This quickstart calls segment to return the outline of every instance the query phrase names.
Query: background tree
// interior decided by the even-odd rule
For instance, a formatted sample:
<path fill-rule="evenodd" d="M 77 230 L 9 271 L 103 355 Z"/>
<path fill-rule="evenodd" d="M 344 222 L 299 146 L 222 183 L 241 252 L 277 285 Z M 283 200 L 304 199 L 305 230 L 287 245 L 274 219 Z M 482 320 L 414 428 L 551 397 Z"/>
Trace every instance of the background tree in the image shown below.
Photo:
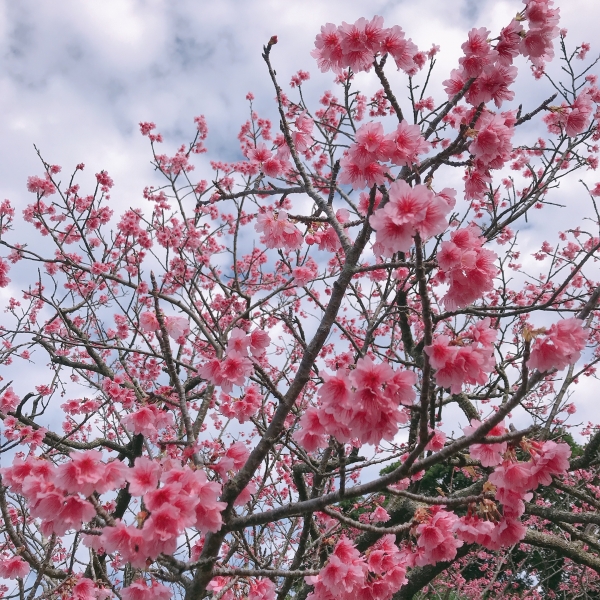
<path fill-rule="evenodd" d="M 64 182 L 61 168 L 42 159 L 43 174 L 29 177 L 28 188 L 35 197 L 23 216 L 38 233 L 29 239 L 12 229 L 16 212 L 8 200 L 0 205 L 0 242 L 7 252 L 0 262 L 0 285 L 8 287 L 11 267 L 30 273 L 30 288 L 8 301 L 0 360 L 6 366 L 0 404 L 3 432 L 1 575 L 5 597 L 144 598 L 378 598 L 587 597 L 598 593 L 598 432 L 594 424 L 574 424 L 578 382 L 594 379 L 598 352 L 598 186 L 578 189 L 589 198 L 589 210 L 576 230 L 558 231 L 531 259 L 521 256 L 516 232 L 537 225 L 573 172 L 597 167 L 597 107 L 600 97 L 585 43 L 569 51 L 552 1 L 532 0 L 499 32 L 471 29 L 458 65 L 432 92 L 438 47 L 421 52 L 399 26 L 385 27 L 381 17 L 321 27 L 313 54 L 321 71 L 334 71 L 336 88 L 323 94 L 317 109 L 304 102 L 302 87 L 309 73 L 298 71 L 284 94 L 273 65 L 276 36 L 262 50 L 275 91 L 279 128 L 251 109 L 238 137 L 243 158 L 236 162 L 212 161 L 212 177 L 198 180 L 193 172 L 193 158 L 206 152 L 207 124 L 197 116 L 195 138 L 168 156 L 153 122 L 139 124 L 165 185 L 145 188 L 143 207 L 112 212 L 110 174 L 99 171 L 94 190 L 81 190 L 81 163 Z M 518 56 L 525 58 L 550 95 L 537 107 L 514 93 Z M 9 376 L 17 360 L 47 368 L 46 383 L 32 386 Z M 543 75 L 556 47 L 567 79 L 561 83 Z M 382 86 L 372 97 L 361 94 L 356 82 L 367 75 Z M 528 127 L 539 120 L 548 131 L 543 139 Z"/>

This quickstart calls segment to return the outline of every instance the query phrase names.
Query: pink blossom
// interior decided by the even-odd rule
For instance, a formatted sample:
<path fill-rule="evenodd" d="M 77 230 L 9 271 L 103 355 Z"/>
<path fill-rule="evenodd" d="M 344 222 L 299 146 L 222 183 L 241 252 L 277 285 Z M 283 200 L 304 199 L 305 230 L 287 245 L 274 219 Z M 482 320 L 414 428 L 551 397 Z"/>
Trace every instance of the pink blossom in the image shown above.
<path fill-rule="evenodd" d="M 184 317 L 168 316 L 165 319 L 165 327 L 170 337 L 177 341 L 184 341 L 185 336 L 189 333 L 190 329 L 188 319 Z"/>
<path fill-rule="evenodd" d="M 326 565 L 321 571 L 317 577 L 311 577 L 306 580 L 314 586 L 314 592 L 308 598 L 315 600 L 324 597 L 331 597 L 350 598 L 352 593 L 356 594 L 363 586 L 368 569 L 364 560 L 351 542 L 346 536 L 342 535 L 336 545 Z"/>
<path fill-rule="evenodd" d="M 369 222 L 376 232 L 376 244 L 381 250 L 382 256 L 389 256 L 399 251 L 408 251 L 412 245 L 412 237 L 419 232 L 426 238 L 443 232 L 447 225 L 447 215 L 451 208 L 446 196 L 437 196 L 425 186 L 419 184 L 411 188 L 404 180 L 393 182 L 389 190 L 389 202 L 382 208 L 378 208 L 370 218 Z"/>
<path fill-rule="evenodd" d="M 88 522 L 96 516 L 96 511 L 91 503 L 77 496 L 67 496 L 63 501 L 62 506 L 59 511 L 52 514 L 47 513 L 44 516 L 38 515 L 46 521 L 44 529 L 55 533 L 58 535 L 63 535 L 69 530 L 77 530 L 81 529 L 83 523 Z"/>
<path fill-rule="evenodd" d="M 129 470 L 128 478 L 129 484 L 129 491 L 132 496 L 141 496 L 157 487 L 160 474 L 160 466 L 154 461 L 144 456 L 136 458 L 133 468 Z"/>
<path fill-rule="evenodd" d="M 80 493 L 87 497 L 93 494 L 96 490 L 97 484 L 101 482 L 104 475 L 105 466 L 102 460 L 102 454 L 95 450 L 88 450 L 83 452 L 71 453 L 69 461 L 57 467 L 54 476 L 54 483 L 60 488 L 70 493 Z"/>
<path fill-rule="evenodd" d="M 152 583 L 148 587 L 143 579 L 138 579 L 121 591 L 121 596 L 123 600 L 169 600 L 172 596 L 172 590 L 168 587 L 155 581 L 150 582 Z"/>
<path fill-rule="evenodd" d="M 0 559 L 0 578 L 11 579 L 22 578 L 26 577 L 30 570 L 30 565 L 19 556 L 13 556 L 9 558 Z"/>
<path fill-rule="evenodd" d="M 468 515 L 460 518 L 454 523 L 453 530 L 461 540 L 468 544 L 477 544 L 487 546 L 490 542 L 490 535 L 495 528 L 492 522 L 482 520 L 476 516 Z"/>
<path fill-rule="evenodd" d="M 356 162 L 354 158 L 351 154 L 347 154 L 340 160 L 341 170 L 338 180 L 340 184 L 349 185 L 356 189 L 361 189 L 367 187 L 371 188 L 375 185 L 383 185 L 386 180 L 385 176 L 387 169 L 375 160 L 368 162 Z"/>
<path fill-rule="evenodd" d="M 453 532 L 455 523 L 458 519 L 454 513 L 447 512 L 438 506 L 435 506 L 429 509 L 429 515 L 424 522 L 417 526 L 416 531 L 419 537 L 417 543 L 417 547 L 422 551 L 417 557 L 416 564 L 422 566 L 448 560 L 452 560 L 456 555 L 457 549 L 463 545 L 463 542 L 454 537 Z"/>
<path fill-rule="evenodd" d="M 158 437 L 159 430 L 170 428 L 174 425 L 174 419 L 171 412 L 158 409 L 156 405 L 152 404 L 141 407 L 136 411 L 126 415 L 121 418 L 122 424 L 130 431 L 135 434 L 141 434 L 154 440 Z"/>
<path fill-rule="evenodd" d="M 449 337 L 443 335 L 437 336 L 430 346 L 425 347 L 425 352 L 428 356 L 432 367 L 436 370 L 435 378 L 437 384 L 445 388 L 449 388 L 454 395 L 460 392 L 464 384 L 483 384 L 487 382 L 488 374 L 495 366 L 493 342 L 497 333 L 489 328 L 490 319 L 486 317 L 478 326 L 473 326 L 462 336 L 460 345 L 452 345 Z M 470 340 L 470 345 L 465 344 Z"/>
<path fill-rule="evenodd" d="M 263 234 L 260 238 L 261 243 L 265 244 L 266 248 L 282 248 L 288 251 L 292 251 L 300 248 L 302 244 L 302 235 L 295 225 L 288 220 L 287 212 L 281 209 L 278 213 L 268 212 L 261 212 L 257 217 L 257 222 L 255 226 L 256 231 Z"/>
<path fill-rule="evenodd" d="M 501 464 L 502 460 L 502 455 L 507 451 L 507 441 L 493 444 L 474 444 L 470 446 L 469 451 L 473 460 L 479 460 L 482 466 L 487 467 L 495 466 Z M 503 422 L 493 427 L 487 435 L 491 437 L 496 436 L 500 436 L 506 433 L 506 429 Z M 463 428 L 465 435 L 470 435 L 476 431 L 481 425 L 480 421 L 473 419 L 470 425 Z"/>
<path fill-rule="evenodd" d="M 251 355 L 255 358 L 259 358 L 263 356 L 266 352 L 266 350 L 269 346 L 271 341 L 269 334 L 265 331 L 261 329 L 254 329 L 250 334 L 250 345 L 249 347 Z"/>
<path fill-rule="evenodd" d="M 248 595 L 248 600 L 275 600 L 275 585 L 271 580 L 264 578 L 252 582 Z"/>
<path fill-rule="evenodd" d="M 399 26 L 396 25 L 384 31 L 384 37 L 381 44 L 381 53 L 389 53 L 394 60 L 398 69 L 410 74 L 414 73 L 419 69 L 414 60 L 414 56 L 418 53 L 418 47 L 413 43 L 411 39 L 405 39 L 405 35 L 403 31 Z"/>
<path fill-rule="evenodd" d="M 532 490 L 541 485 L 550 485 L 552 482 L 552 476 L 565 474 L 569 467 L 569 458 L 571 455 L 571 450 L 568 444 L 564 443 L 557 443 L 549 440 L 543 443 L 537 442 L 531 442 L 532 446 L 531 455 L 532 457 L 531 478 Z"/>
<path fill-rule="evenodd" d="M 436 452 L 440 451 L 444 447 L 446 439 L 446 434 L 437 428 L 433 433 L 434 434 L 431 440 L 430 440 L 425 448 L 425 450 Z"/>
<path fill-rule="evenodd" d="M 12 387 L 9 387 L 0 397 L 0 410 L 6 413 L 10 412 L 14 412 L 18 406 L 21 400 L 14 392 Z"/>
<path fill-rule="evenodd" d="M 251 384 L 246 390 L 245 394 L 239 398 L 233 398 L 223 395 L 221 397 L 221 411 L 227 418 L 236 418 L 240 423 L 244 423 L 257 413 L 261 406 L 262 402 L 262 397 L 259 388 L 255 384 Z"/>
<path fill-rule="evenodd" d="M 478 168 L 486 169 L 484 168 L 496 169 L 501 167 L 510 157 L 512 150 L 512 146 L 511 139 L 514 132 L 513 127 L 507 127 L 505 118 L 500 115 L 495 115 L 489 112 L 484 112 L 477 122 L 476 127 L 478 131 L 476 138 L 469 147 L 469 151 L 474 155 L 475 159 L 479 164 Z"/>
<path fill-rule="evenodd" d="M 551 326 L 544 336 L 536 339 L 532 348 L 530 357 L 527 363 L 530 369 L 537 369 L 543 372 L 553 369 L 562 370 L 569 364 L 573 364 L 580 358 L 581 352 L 585 347 L 588 335 L 580 319 L 573 317 L 561 321 Z"/>
<path fill-rule="evenodd" d="M 492 550 L 497 550 L 503 547 L 513 546 L 519 542 L 525 537 L 527 530 L 526 526 L 522 524 L 518 518 L 508 517 L 503 517 L 496 525 L 490 536 L 489 541 L 485 540 L 485 546 Z"/>
<path fill-rule="evenodd" d="M 373 522 L 385 522 L 389 521 L 391 517 L 385 509 L 378 505 L 371 515 L 370 520 Z"/>
<path fill-rule="evenodd" d="M 328 443 L 325 427 L 321 423 L 321 417 L 317 408 L 313 407 L 309 407 L 303 414 L 299 422 L 300 428 L 293 435 L 294 440 L 297 442 L 309 452 L 313 452 L 320 448 L 326 447 Z"/>
<path fill-rule="evenodd" d="M 143 331 L 150 332 L 154 332 L 159 330 L 160 326 L 157 318 L 155 313 L 146 311 L 140 315 L 140 327 Z"/>
<path fill-rule="evenodd" d="M 447 310 L 454 310 L 467 306 L 493 288 L 493 279 L 497 271 L 494 262 L 498 256 L 493 252 L 483 248 L 483 238 L 477 236 L 473 227 L 462 229 L 452 232 L 450 241 L 442 242 L 438 256 L 438 264 L 444 275 L 444 279 L 449 282 L 449 289 L 443 300 Z"/>
<path fill-rule="evenodd" d="M 478 77 L 481 73 L 484 67 L 493 62 L 497 56 L 497 52 L 492 49 L 488 41 L 487 42 L 490 32 L 483 27 L 478 29 L 473 29 L 469 32 L 467 42 L 463 43 L 461 47 L 465 55 L 458 60 L 464 70 L 468 78 Z"/>
<path fill-rule="evenodd" d="M 427 153 L 432 146 L 422 137 L 419 125 L 411 125 L 404 119 L 398 126 L 395 132 L 386 137 L 392 144 L 392 150 L 389 156 L 389 160 L 394 164 L 402 166 L 409 166 L 420 163 L 417 155 Z"/>
<path fill-rule="evenodd" d="M 520 22 L 515 19 L 513 19 L 510 24 L 502 29 L 500 33 L 500 38 L 495 48 L 498 55 L 498 62 L 504 65 L 511 65 L 514 59 L 519 53 L 519 47 L 521 40 L 521 32 L 523 32 L 523 27 Z"/>
<path fill-rule="evenodd" d="M 566 116 L 564 123 L 566 136 L 574 137 L 587 129 L 591 121 L 593 110 L 593 104 L 589 94 L 590 93 L 582 92 L 571 105 L 571 109 Z"/>
<path fill-rule="evenodd" d="M 109 553 L 117 551 L 135 568 L 145 568 L 149 554 L 145 535 L 143 530 L 131 525 L 126 525 L 120 520 L 116 520 L 114 526 L 105 527 L 100 538 L 102 547 Z"/>

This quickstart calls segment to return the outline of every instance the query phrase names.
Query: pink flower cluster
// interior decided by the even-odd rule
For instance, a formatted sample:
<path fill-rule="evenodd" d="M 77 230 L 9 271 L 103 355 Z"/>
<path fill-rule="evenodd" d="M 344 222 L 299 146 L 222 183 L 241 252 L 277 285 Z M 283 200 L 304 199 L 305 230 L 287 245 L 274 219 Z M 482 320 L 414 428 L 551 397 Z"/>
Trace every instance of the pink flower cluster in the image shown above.
<path fill-rule="evenodd" d="M 174 421 L 173 414 L 167 411 L 161 410 L 155 405 L 151 404 L 142 407 L 132 413 L 126 415 L 121 418 L 122 424 L 131 432 L 135 434 L 141 434 L 153 441 L 158 440 L 159 430 L 167 429 L 174 426 Z"/>
<path fill-rule="evenodd" d="M 507 442 L 500 442 L 492 444 L 474 444 L 469 447 L 469 451 L 472 458 L 479 461 L 483 467 L 489 467 L 498 465 L 502 462 L 502 458 L 507 449 Z M 502 421 L 488 432 L 488 436 L 493 437 L 504 435 L 507 431 Z M 463 428 L 465 435 L 470 435 L 476 431 L 481 425 L 480 421 L 473 419 L 469 426 Z"/>
<path fill-rule="evenodd" d="M 508 459 L 502 462 L 489 477 L 489 482 L 496 486 L 496 500 L 503 505 L 503 516 L 488 537 L 483 536 L 477 542 L 492 550 L 496 550 L 503 546 L 513 545 L 525 537 L 526 529 L 519 519 L 525 510 L 524 502 L 532 498 L 531 491 L 535 490 L 540 484 L 547 485 L 551 483 L 553 475 L 563 475 L 569 467 L 570 448 L 567 444 L 550 441 L 545 442 L 530 442 L 531 462 L 518 462 Z"/>
<path fill-rule="evenodd" d="M 426 186 L 418 184 L 411 188 L 404 180 L 398 180 L 391 185 L 389 191 L 389 202 L 382 208 L 378 208 L 370 218 L 369 222 L 376 232 L 376 241 L 373 250 L 378 254 L 388 257 L 399 251 L 407 252 L 413 244 L 413 237 L 418 233 L 424 239 L 443 233 L 448 224 L 447 215 L 454 206 L 455 202 L 455 191 L 446 187 L 437 195 Z"/>
<path fill-rule="evenodd" d="M 242 424 L 249 420 L 253 416 L 257 414 L 262 404 L 262 398 L 259 387 L 254 384 L 252 384 L 247 387 L 244 395 L 239 398 L 233 398 L 225 394 L 221 394 L 221 401 L 220 410 L 223 415 L 228 418 L 235 418 Z"/>
<path fill-rule="evenodd" d="M 156 581 L 152 581 L 150 586 L 147 586 L 143 579 L 138 579 L 131 583 L 128 587 L 123 589 L 121 594 L 122 600 L 169 600 L 172 596 L 172 589 Z"/>
<path fill-rule="evenodd" d="M 255 359 L 263 356 L 270 343 L 270 337 L 266 332 L 257 329 L 253 331 L 249 335 L 239 328 L 234 328 L 231 333 L 226 350 L 226 355 L 224 359 L 213 359 L 198 369 L 198 374 L 215 385 L 220 386 L 224 393 L 230 393 L 235 385 L 240 386 L 244 385 L 246 378 L 252 372 L 253 364 L 247 352 Z"/>
<path fill-rule="evenodd" d="M 559 30 L 558 26 L 560 9 L 555 9 L 549 8 L 554 4 L 552 0 L 523 0 L 526 5 L 525 16 L 529 24 L 529 29 L 520 42 L 519 49 L 522 54 L 530 59 L 533 65 L 539 69 L 543 68 L 545 62 L 550 61 L 554 56 L 553 41 L 559 34 Z"/>
<path fill-rule="evenodd" d="M 515 80 L 518 70 L 512 66 L 514 58 L 520 54 L 530 59 L 537 72 L 543 72 L 544 63 L 553 57 L 553 39 L 557 37 L 559 32 L 558 28 L 559 10 L 550 8 L 553 0 L 523 0 L 526 5 L 524 16 L 529 23 L 529 29 L 526 33 L 520 21 L 514 18 L 509 25 L 502 29 L 495 48 L 490 43 L 490 31 L 484 28 L 474 28 L 469 32 L 467 41 L 461 46 L 464 54 L 459 60 L 460 67 L 452 71 L 449 79 L 443 83 L 450 98 L 460 92 L 470 79 L 474 79 L 465 96 L 466 101 L 474 106 L 494 100 L 498 109 L 504 100 L 513 100 L 514 92 L 508 88 Z"/>
<path fill-rule="evenodd" d="M 472 200 L 482 200 L 486 194 L 490 194 L 490 185 L 492 181 L 490 169 L 499 169 L 510 159 L 512 151 L 512 138 L 516 121 L 516 111 L 510 111 L 497 114 L 484 110 L 475 124 L 472 133 L 475 137 L 468 150 L 473 154 L 473 166 L 467 169 L 463 178 L 465 182 L 465 198 Z M 471 122 L 475 109 L 466 114 L 463 120 L 463 124 Z"/>
<path fill-rule="evenodd" d="M 251 584 L 248 595 L 248 600 L 275 600 L 275 584 L 269 579 L 264 578 L 255 581 Z"/>
<path fill-rule="evenodd" d="M 564 103 L 559 107 L 553 108 L 544 117 L 544 122 L 547 124 L 549 132 L 560 135 L 563 131 L 569 137 L 574 137 L 579 134 L 584 132 L 590 124 L 594 109 L 593 101 L 589 89 L 586 89 L 576 97 L 571 106 Z"/>
<path fill-rule="evenodd" d="M 316 36 L 315 47 L 311 54 L 317 61 L 322 73 L 332 69 L 335 73 L 339 73 L 346 68 L 351 68 L 353 72 L 369 71 L 377 55 L 390 54 L 395 61 L 398 68 L 410 75 L 414 75 L 425 63 L 427 55 L 419 52 L 417 47 L 410 39 L 406 40 L 403 30 L 398 26 L 383 28 L 384 17 L 376 16 L 370 21 L 364 18 L 360 18 L 353 24 L 344 23 L 337 27 L 330 22 L 321 27 L 321 33 Z"/>
<path fill-rule="evenodd" d="M 419 536 L 417 542 L 416 562 L 418 566 L 432 565 L 442 561 L 455 559 L 457 549 L 464 543 L 453 535 L 454 526 L 458 518 L 454 513 L 448 512 L 437 506 L 433 506 L 428 510 L 426 519 L 416 527 L 416 532 Z"/>
<path fill-rule="evenodd" d="M 131 562 L 134 568 L 145 568 L 147 559 L 154 559 L 162 552 L 170 554 L 176 551 L 177 539 L 187 527 L 195 527 L 203 532 L 217 532 L 222 524 L 221 512 L 227 505 L 217 500 L 221 492 L 221 484 L 208 480 L 204 471 L 179 466 L 175 461 L 167 460 L 160 464 L 145 457 L 138 457 L 133 468 L 128 470 L 129 492 L 134 496 L 141 496 L 148 515 L 143 515 L 144 519 L 142 528 L 126 524 L 118 519 L 113 526 L 105 527 L 101 536 L 86 535 L 83 541 L 89 546 L 108 553 L 119 552 L 126 562 Z M 159 481 L 163 486 L 158 487 Z"/>
<path fill-rule="evenodd" d="M 449 282 L 449 288 L 443 299 L 444 304 L 448 310 L 454 310 L 465 307 L 481 297 L 484 293 L 493 289 L 493 279 L 497 273 L 497 269 L 494 264 L 497 256 L 493 251 L 483 248 L 484 238 L 478 236 L 474 227 L 468 227 L 463 229 L 459 229 L 452 233 L 450 241 L 442 242 L 437 258 L 440 269 L 436 277 L 439 282 Z"/>
<path fill-rule="evenodd" d="M 9 387 L 0 397 L 0 410 L 5 413 L 14 412 L 18 406 L 21 400 L 14 391 L 12 387 Z"/>
<path fill-rule="evenodd" d="M 185 338 L 190 331 L 188 318 L 175 316 L 165 316 L 164 321 L 165 327 L 170 337 L 171 337 L 179 343 L 185 343 Z M 147 332 L 155 332 L 160 330 L 160 325 L 155 313 L 154 312 L 146 311 L 140 315 L 140 329 Z"/>
<path fill-rule="evenodd" d="M 483 111 L 475 126 L 477 133 L 475 138 L 469 147 L 469 151 L 474 157 L 475 167 L 482 172 L 488 169 L 499 169 L 509 160 L 512 150 L 511 140 L 514 132 L 515 116 L 515 111 L 505 112 L 499 115 L 488 111 Z"/>
<path fill-rule="evenodd" d="M 0 578 L 7 579 L 25 578 L 30 570 L 30 565 L 19 556 L 10 556 L 9 558 L 0 558 Z"/>
<path fill-rule="evenodd" d="M 69 530 L 77 530 L 97 515 L 93 505 L 78 494 L 89 496 L 95 492 L 102 493 L 119 488 L 125 484 L 127 467 L 118 461 L 103 464 L 100 451 L 89 450 L 81 453 L 72 453 L 70 461 L 57 467 L 48 461 L 31 458 L 25 459 L 15 458 L 12 466 L 1 470 L 5 484 L 14 492 L 23 495 L 26 499 L 32 517 L 41 519 L 41 529 L 48 537 L 52 532 L 62 536 Z"/>
<path fill-rule="evenodd" d="M 385 135 L 382 124 L 378 122 L 370 122 L 363 125 L 357 130 L 354 142 L 339 163 L 342 169 L 339 178 L 340 184 L 350 184 L 357 189 L 385 184 L 387 169 L 380 163 L 388 161 L 395 165 L 402 166 L 419 164 L 419 155 L 426 153 L 430 150 L 431 146 L 422 136 L 418 125 L 411 125 L 404 119 L 393 133 Z"/>
<path fill-rule="evenodd" d="M 375 364 L 369 357 L 358 359 L 354 369 L 350 373 L 345 369 L 339 369 L 334 376 L 323 372 L 322 377 L 324 381 L 318 392 L 320 400 L 319 407 L 309 407 L 300 420 L 301 429 L 294 433 L 294 438 L 309 451 L 328 446 L 327 436 L 334 436 L 339 442 L 344 443 L 354 439 L 363 444 L 378 444 L 383 439 L 392 440 L 398 431 L 398 424 L 408 422 L 408 416 L 405 411 L 400 410 L 400 404 L 411 406 L 416 396 L 413 386 L 416 382 L 416 375 L 410 371 L 394 371 L 388 363 Z"/>
<path fill-rule="evenodd" d="M 538 337 L 535 341 L 527 364 L 530 369 L 536 369 L 543 372 L 553 369 L 561 370 L 570 364 L 574 364 L 579 359 L 588 337 L 588 333 L 583 327 L 583 322 L 579 319 L 573 317 L 560 321 L 552 326 L 542 337 Z"/>
<path fill-rule="evenodd" d="M 263 234 L 260 238 L 260 242 L 264 244 L 268 248 L 284 249 L 288 251 L 293 251 L 299 249 L 302 245 L 303 238 L 301 233 L 295 225 L 288 220 L 287 211 L 281 210 L 275 213 L 271 211 L 260 212 L 257 217 L 257 222 L 255 226 L 256 231 Z"/>
<path fill-rule="evenodd" d="M 526 533 L 526 528 L 519 520 L 525 509 L 524 501 L 530 500 L 532 496 L 531 492 L 541 484 L 550 485 L 553 475 L 563 475 L 569 467 L 569 458 L 571 451 L 567 444 L 550 441 L 542 442 L 529 442 L 529 451 L 532 459 L 528 462 L 517 462 L 508 458 L 503 461 L 498 459 L 499 450 L 490 450 L 494 446 L 503 446 L 506 450 L 506 444 L 489 444 L 486 453 L 493 459 L 487 462 L 487 466 L 498 465 L 489 478 L 489 482 L 496 486 L 496 500 L 503 505 L 503 513 L 501 519 L 495 522 L 485 520 L 476 515 L 468 514 L 457 521 L 454 526 L 454 530 L 460 539 L 469 544 L 475 543 L 492 550 L 498 550 L 502 547 L 510 546 L 522 540 Z M 465 433 L 471 433 L 478 423 L 473 420 L 471 428 L 465 428 Z M 494 429 L 489 433 L 493 435 L 500 433 Z M 476 454 L 471 446 L 471 455 L 476 458 Z"/>
<path fill-rule="evenodd" d="M 366 561 L 347 537 L 342 535 L 329 558 L 328 563 L 317 576 L 306 577 L 306 582 L 314 587 L 313 591 L 306 600 L 355 600 L 359 598 L 368 598 L 374 600 L 390 600 L 394 594 L 406 581 L 406 559 L 395 544 L 395 536 L 390 534 L 382 537 L 372 548 Z"/>
<path fill-rule="evenodd" d="M 442 387 L 450 389 L 451 393 L 456 394 L 460 393 L 463 385 L 485 384 L 488 379 L 488 375 L 495 366 L 494 353 L 494 343 L 498 332 L 490 327 L 490 318 L 485 318 L 470 327 L 466 333 L 461 335 L 459 339 L 452 340 L 446 335 L 437 336 L 432 345 L 425 347 L 431 366 L 436 369 L 435 378 L 437 384 Z"/>
<path fill-rule="evenodd" d="M 270 177 L 276 177 L 284 171 L 286 167 L 286 161 L 282 161 L 269 150 L 265 144 L 262 142 L 255 147 L 248 150 L 247 154 L 249 159 L 254 163 L 258 165 L 264 174 Z"/>

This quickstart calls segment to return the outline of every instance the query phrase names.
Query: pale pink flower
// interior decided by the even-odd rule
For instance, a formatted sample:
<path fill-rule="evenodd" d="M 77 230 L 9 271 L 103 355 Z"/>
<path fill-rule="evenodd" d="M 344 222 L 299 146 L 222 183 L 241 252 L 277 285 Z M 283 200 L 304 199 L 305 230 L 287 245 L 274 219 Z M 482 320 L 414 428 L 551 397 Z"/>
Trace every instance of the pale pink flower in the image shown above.
<path fill-rule="evenodd" d="M 417 542 L 417 546 L 422 552 L 417 556 L 416 563 L 418 566 L 422 566 L 448 560 L 452 560 L 456 555 L 457 549 L 463 545 L 463 542 L 454 537 L 453 532 L 454 526 L 458 518 L 454 513 L 450 513 L 437 506 L 429 508 L 430 514 L 426 521 L 417 526 L 416 531 L 419 537 Z"/>
<path fill-rule="evenodd" d="M 404 119 L 397 127 L 395 132 L 385 137 L 392 143 L 392 150 L 389 156 L 389 160 L 396 165 L 405 166 L 411 166 L 420 162 L 418 156 L 428 152 L 432 145 L 424 139 L 418 125 L 411 125 Z"/>
<path fill-rule="evenodd" d="M 468 78 L 478 77 L 482 72 L 484 67 L 494 62 L 497 57 L 497 52 L 491 48 L 488 40 L 490 32 L 483 27 L 478 29 L 473 29 L 469 32 L 467 42 L 463 43 L 461 47 L 465 55 L 458 60 L 464 70 Z"/>
<path fill-rule="evenodd" d="M 251 355 L 255 358 L 259 358 L 263 356 L 266 352 L 266 350 L 269 346 L 271 341 L 269 334 L 265 331 L 261 329 L 254 329 L 250 334 L 250 343 L 249 347 Z"/>
<path fill-rule="evenodd" d="M 241 329 L 236 327 L 237 328 L 232 329 L 230 335 L 227 345 L 227 352 L 234 350 L 242 354 L 246 354 L 248 350 L 250 344 L 250 340 L 246 332 Z"/>
<path fill-rule="evenodd" d="M 432 438 L 428 443 L 424 449 L 429 451 L 436 452 L 440 451 L 444 447 L 446 439 L 446 434 L 440 430 L 436 429 Z"/>
<path fill-rule="evenodd" d="M 122 424 L 130 431 L 135 434 L 141 434 L 154 440 L 158 437 L 159 430 L 170 428 L 174 425 L 174 418 L 171 412 L 158 409 L 154 404 L 141 407 L 136 411 L 126 415 L 121 418 Z"/>
<path fill-rule="evenodd" d="M 177 341 L 184 341 L 185 336 L 189 333 L 190 329 L 188 319 L 184 317 L 168 316 L 165 319 L 165 327 L 170 337 Z"/>
<path fill-rule="evenodd" d="M 476 516 L 468 515 L 462 517 L 455 522 L 453 526 L 453 530 L 456 534 L 458 538 L 469 544 L 477 544 L 487 546 L 490 542 L 490 536 L 495 527 L 492 522 L 482 520 Z"/>
<path fill-rule="evenodd" d="M 291 251 L 301 248 L 303 238 L 301 233 L 294 224 L 290 222 L 286 211 L 280 210 L 277 214 L 270 212 L 262 212 L 258 214 L 255 230 L 263 233 L 259 240 L 268 248 L 280 248 Z"/>

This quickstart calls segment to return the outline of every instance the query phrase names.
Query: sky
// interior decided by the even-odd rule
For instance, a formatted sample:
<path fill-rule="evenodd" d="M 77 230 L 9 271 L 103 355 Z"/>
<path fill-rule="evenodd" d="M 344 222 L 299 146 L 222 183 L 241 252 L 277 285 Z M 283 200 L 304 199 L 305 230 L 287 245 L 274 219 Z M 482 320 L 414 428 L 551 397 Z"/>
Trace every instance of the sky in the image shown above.
<path fill-rule="evenodd" d="M 208 154 L 198 160 L 197 179 L 210 178 L 209 159 L 234 160 L 241 158 L 235 135 L 248 115 L 247 92 L 252 91 L 256 97 L 255 107 L 261 116 L 275 117 L 274 93 L 261 57 L 262 47 L 273 34 L 279 37 L 271 55 L 281 83 L 285 85 L 299 69 L 310 71 L 312 77 L 306 86 L 307 98 L 315 104 L 320 94 L 331 86 L 332 74 L 320 74 L 310 53 L 321 24 L 351 22 L 362 16 L 383 15 L 387 26 L 399 24 L 420 49 L 427 50 L 434 44 L 441 46 L 436 79 L 441 82 L 456 65 L 469 28 L 486 26 L 494 37 L 523 6 L 521 0 L 257 0 L 101 0 L 0 0 L 0 199 L 8 198 L 20 209 L 32 200 L 26 189 L 27 176 L 43 173 L 34 144 L 47 162 L 61 165 L 66 175 L 80 162 L 87 164 L 82 181 L 93 185 L 94 174 L 105 168 L 116 182 L 112 195 L 113 208 L 141 207 L 143 187 L 155 182 L 148 142 L 139 132 L 139 121 L 154 121 L 165 138 L 164 151 L 173 154 L 177 146 L 190 140 L 194 133 L 193 117 L 203 113 L 209 124 Z M 573 46 L 585 40 L 594 44 L 600 19 L 600 0 L 560 0 L 561 26 L 570 30 L 567 39 Z M 516 91 L 532 103 L 547 96 L 547 90 L 525 73 Z M 530 245 L 555 225 L 549 212 Z M 560 194 L 578 195 L 574 187 L 565 187 Z M 402 86 L 400 75 L 390 74 L 392 83 Z M 366 92 L 379 87 L 365 78 Z M 578 219 L 577 209 L 560 218 Z M 592 55 L 600 50 L 592 44 Z"/>
<path fill-rule="evenodd" d="M 73 0 L 6 0 L 0 1 L 0 195 L 20 204 L 27 201 L 26 176 L 41 172 L 34 143 L 48 162 L 61 165 L 68 173 L 76 163 L 85 162 L 88 177 L 106 168 L 117 184 L 112 197 L 130 206 L 140 202 L 141 190 L 152 180 L 149 147 L 137 128 L 140 121 L 154 121 L 166 139 L 165 151 L 170 151 L 193 135 L 193 116 L 203 113 L 208 118 L 210 158 L 237 158 L 235 136 L 248 111 L 245 94 L 253 91 L 259 113 L 274 115 L 273 94 L 260 51 L 273 33 L 280 39 L 271 56 L 283 84 L 300 68 L 312 72 L 307 90 L 314 98 L 331 83 L 331 74 L 321 75 L 309 53 L 321 25 L 381 14 L 387 25 L 399 24 L 421 49 L 429 49 L 434 42 L 442 47 L 438 65 L 439 81 L 455 66 L 468 29 L 486 25 L 495 35 L 522 7 L 520 0 L 285 0 L 220 0 L 216 3 L 199 0 L 104 0 L 100 2 Z M 570 42 L 594 41 L 594 23 L 600 22 L 599 0 L 571 0 L 561 2 L 562 25 L 568 28 Z"/>

